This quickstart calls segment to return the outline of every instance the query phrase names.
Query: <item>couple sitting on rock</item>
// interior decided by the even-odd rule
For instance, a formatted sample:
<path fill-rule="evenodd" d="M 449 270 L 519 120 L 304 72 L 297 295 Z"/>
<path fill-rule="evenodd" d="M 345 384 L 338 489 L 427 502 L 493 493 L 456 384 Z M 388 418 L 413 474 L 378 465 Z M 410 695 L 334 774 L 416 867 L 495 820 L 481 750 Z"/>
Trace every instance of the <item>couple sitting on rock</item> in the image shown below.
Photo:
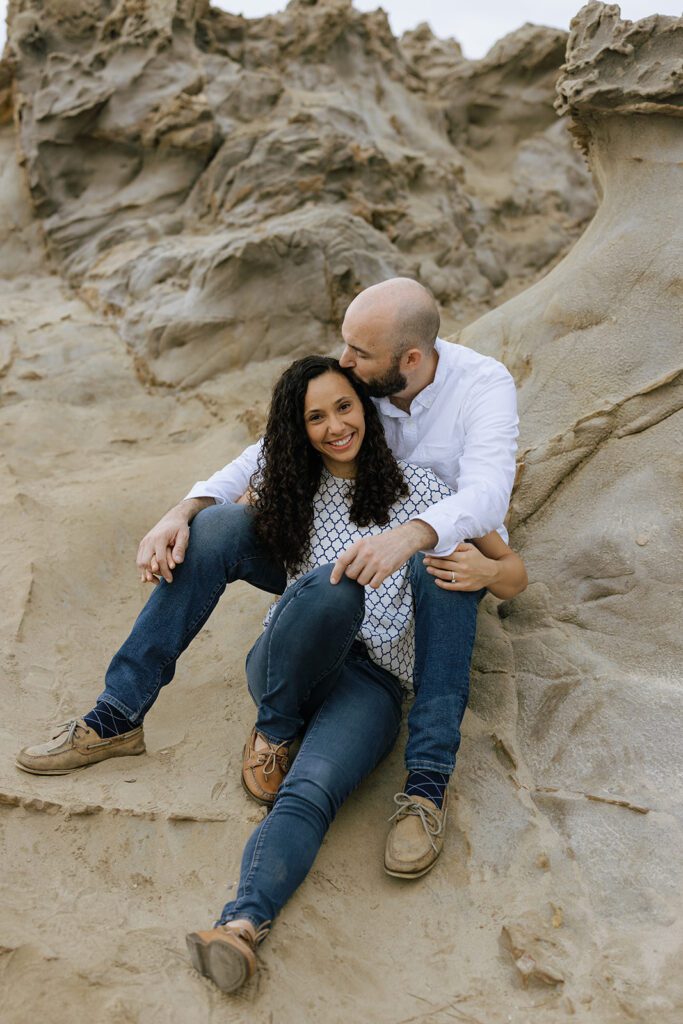
<path fill-rule="evenodd" d="M 334 816 L 346 798 L 391 750 L 398 735 L 405 692 L 414 688 L 406 753 L 407 780 L 397 796 L 384 858 L 387 873 L 409 880 L 430 871 L 443 845 L 449 777 L 453 771 L 467 699 L 478 602 L 487 589 L 500 598 L 513 596 L 527 585 L 524 564 L 500 536 L 515 472 L 517 424 L 515 390 L 508 372 L 496 361 L 438 339 L 439 313 L 431 294 L 413 280 L 398 278 L 367 288 L 350 304 L 342 328 L 345 346 L 340 360 L 314 356 L 294 361 L 275 385 L 264 439 L 206 481 L 200 483 L 143 538 L 137 557 L 143 580 L 160 581 L 107 671 L 105 688 L 91 712 L 68 723 L 46 744 L 21 750 L 17 766 L 34 774 L 63 774 L 110 757 L 145 752 L 142 720 L 174 673 L 177 659 L 206 622 L 227 584 L 240 579 L 281 598 L 271 607 L 264 630 L 247 656 L 246 677 L 259 713 L 243 753 L 242 782 L 251 797 L 272 809 L 246 842 L 237 894 L 224 908 L 214 927 L 186 937 L 194 966 L 226 992 L 235 991 L 256 969 L 256 948 L 281 908 L 307 875 Z M 290 746 L 299 737 L 302 744 L 290 766 Z"/>

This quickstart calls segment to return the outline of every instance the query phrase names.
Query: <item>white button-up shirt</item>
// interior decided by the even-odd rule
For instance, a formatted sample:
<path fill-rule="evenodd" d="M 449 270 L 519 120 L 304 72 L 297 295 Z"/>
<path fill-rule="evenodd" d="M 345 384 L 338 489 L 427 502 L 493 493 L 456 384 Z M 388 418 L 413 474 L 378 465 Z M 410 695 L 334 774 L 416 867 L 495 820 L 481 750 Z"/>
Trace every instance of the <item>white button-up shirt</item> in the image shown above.
<path fill-rule="evenodd" d="M 456 492 L 423 511 L 417 518 L 429 524 L 437 534 L 438 541 L 431 554 L 444 557 L 466 538 L 480 537 L 497 528 L 506 540 L 507 533 L 502 525 L 508 506 L 514 480 L 518 427 L 515 386 L 510 374 L 501 363 L 464 347 L 436 339 L 438 362 L 434 380 L 413 399 L 409 412 L 402 411 L 387 398 L 375 400 L 392 453 L 406 462 L 429 468 Z M 236 501 L 246 490 L 257 465 L 260 443 L 256 443 L 207 480 L 196 483 L 187 497 L 212 497 L 219 503 Z"/>

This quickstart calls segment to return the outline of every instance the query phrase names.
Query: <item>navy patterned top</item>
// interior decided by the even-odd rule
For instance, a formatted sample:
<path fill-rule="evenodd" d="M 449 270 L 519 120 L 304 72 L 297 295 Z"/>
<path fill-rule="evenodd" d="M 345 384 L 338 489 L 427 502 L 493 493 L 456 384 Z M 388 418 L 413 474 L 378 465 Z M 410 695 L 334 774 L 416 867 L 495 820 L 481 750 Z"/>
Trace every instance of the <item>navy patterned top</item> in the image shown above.
<path fill-rule="evenodd" d="M 349 519 L 354 480 L 333 476 L 325 467 L 313 503 L 314 511 L 309 551 L 295 571 L 288 575 L 287 586 L 318 566 L 334 562 L 345 549 L 358 540 L 394 528 L 415 518 L 432 505 L 454 492 L 430 470 L 398 461 L 410 490 L 409 494 L 398 498 L 389 511 L 389 522 L 384 526 L 358 526 Z M 412 688 L 414 661 L 414 630 L 413 597 L 408 574 L 408 564 L 404 564 L 376 589 L 365 587 L 365 616 L 358 637 L 365 645 L 372 660 L 393 674 L 408 688 Z M 274 604 L 264 622 L 267 626 Z"/>

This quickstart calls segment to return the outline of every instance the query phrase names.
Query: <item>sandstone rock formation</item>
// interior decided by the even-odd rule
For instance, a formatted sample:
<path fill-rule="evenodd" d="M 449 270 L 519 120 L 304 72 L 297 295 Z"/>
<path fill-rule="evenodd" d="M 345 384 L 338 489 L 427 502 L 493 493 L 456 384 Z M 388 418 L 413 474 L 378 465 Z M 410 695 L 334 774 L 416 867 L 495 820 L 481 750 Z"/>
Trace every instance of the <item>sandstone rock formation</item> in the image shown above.
<path fill-rule="evenodd" d="M 483 61 L 465 61 L 455 43 L 437 42 L 425 26 L 396 41 L 383 12 L 360 14 L 348 0 L 293 1 L 284 13 L 252 21 L 186 0 L 56 3 L 10 0 L 9 53 L 16 65 L 16 111 L 19 139 L 34 204 L 54 260 L 92 306 L 118 319 L 118 329 L 154 381 L 188 385 L 253 360 L 336 345 L 340 313 L 359 288 L 394 273 L 417 274 L 434 290 L 452 327 L 535 279 L 574 239 L 595 205 L 589 177 L 552 109 L 554 80 L 562 60 L 567 33 L 527 26 L 499 43 Z"/>
<path fill-rule="evenodd" d="M 601 199 L 596 218 L 566 258 L 538 283 L 472 324 L 457 339 L 506 360 L 521 389 L 522 459 L 512 523 L 534 582 L 514 603 L 484 602 L 446 851 L 435 871 L 413 887 L 387 878 L 380 869 L 386 819 L 402 769 L 401 746 L 343 809 L 310 875 L 263 948 L 261 978 L 233 999 L 223 998 L 188 967 L 182 935 L 212 920 L 236 880 L 242 844 L 259 816 L 238 785 L 239 753 L 252 718 L 241 667 L 268 600 L 244 588 L 226 596 L 146 722 L 148 756 L 105 763 L 73 777 L 37 780 L 14 771 L 15 748 L 85 707 L 146 593 L 135 585 L 134 552 L 144 529 L 194 481 L 247 445 L 273 378 L 292 353 L 332 343 L 345 297 L 386 273 L 417 271 L 435 288 L 451 326 L 517 292 L 561 257 L 594 207 L 588 171 L 550 105 L 566 40 L 562 33 L 525 26 L 475 63 L 423 27 L 393 41 L 382 15 L 360 15 L 344 3 L 292 4 L 281 16 L 249 21 L 191 2 L 11 0 L 10 44 L 0 70 L 0 491 L 5 543 L 0 651 L 4 701 L 0 778 L 4 896 L 0 956 L 3 1024 L 36 1019 L 185 1024 L 189 1021 L 360 1024 L 475 1022 L 490 1024 L 679 1024 L 683 1010 L 681 982 L 680 611 L 675 557 L 681 545 L 678 376 L 677 247 L 671 199 L 680 187 L 680 21 L 663 17 L 625 24 L 616 8 L 592 3 L 574 19 L 557 101 L 587 154 Z"/>
<path fill-rule="evenodd" d="M 520 469 L 511 512 L 514 535 L 537 581 L 503 620 L 516 680 L 516 757 L 523 768 L 537 808 L 554 831 L 579 884 L 572 905 L 571 933 L 584 908 L 586 932 L 595 941 L 595 962 L 625 1019 L 675 1021 L 683 1011 L 683 986 L 675 965 L 683 954 L 681 779 L 683 759 L 678 727 L 683 712 L 680 561 L 683 527 L 681 519 L 681 281 L 682 231 L 674 210 L 682 189 L 683 20 L 654 16 L 634 24 L 620 20 L 618 7 L 589 4 L 572 23 L 565 68 L 558 84 L 558 111 L 569 115 L 592 169 L 601 201 L 596 216 L 571 253 L 540 282 L 464 330 L 461 341 L 502 358 L 517 376 L 522 427 Z"/>

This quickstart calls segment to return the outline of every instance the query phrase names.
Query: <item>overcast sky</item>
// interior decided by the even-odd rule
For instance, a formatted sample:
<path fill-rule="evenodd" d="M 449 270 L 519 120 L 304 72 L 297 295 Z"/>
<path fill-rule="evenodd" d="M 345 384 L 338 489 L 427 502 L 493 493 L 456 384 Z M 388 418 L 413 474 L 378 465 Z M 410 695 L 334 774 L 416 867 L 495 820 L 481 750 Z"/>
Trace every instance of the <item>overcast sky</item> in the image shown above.
<path fill-rule="evenodd" d="M 397 35 L 423 21 L 428 21 L 436 34 L 443 37 L 452 36 L 460 42 L 467 57 L 476 58 L 483 56 L 495 41 L 526 22 L 548 25 L 567 29 L 571 18 L 580 7 L 580 0 L 516 0 L 512 3 L 507 0 L 469 0 L 468 4 L 448 0 L 384 0 L 381 6 L 388 12 L 393 30 Z M 622 17 L 635 20 L 656 12 L 664 14 L 679 15 L 681 10 L 680 0 L 625 0 L 621 5 Z M 214 5 L 252 18 L 283 9 L 287 3 L 273 0 L 217 0 Z M 7 0 L 0 0 L 0 49 L 4 44 Z M 360 10 L 375 10 L 379 5 L 376 0 L 354 0 Z"/>

